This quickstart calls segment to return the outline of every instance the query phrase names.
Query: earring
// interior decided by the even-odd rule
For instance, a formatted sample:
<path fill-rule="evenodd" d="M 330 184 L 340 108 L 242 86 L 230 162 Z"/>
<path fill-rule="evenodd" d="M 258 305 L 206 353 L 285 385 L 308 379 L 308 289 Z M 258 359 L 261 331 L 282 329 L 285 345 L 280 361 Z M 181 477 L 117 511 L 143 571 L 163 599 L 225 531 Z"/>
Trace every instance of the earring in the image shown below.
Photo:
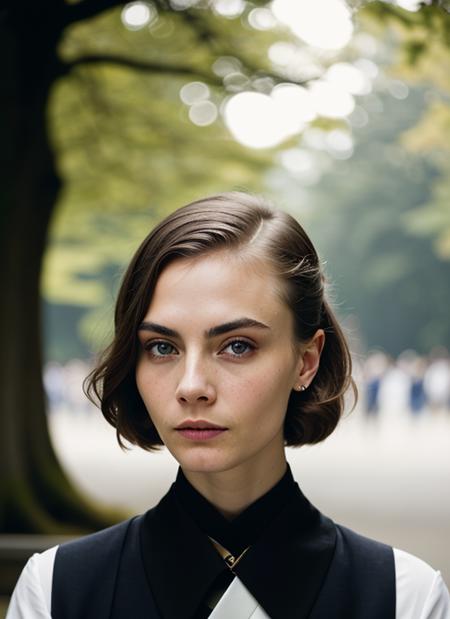
<path fill-rule="evenodd" d="M 294 388 L 298 391 L 305 391 L 307 387 L 303 384 L 297 386 Z"/>

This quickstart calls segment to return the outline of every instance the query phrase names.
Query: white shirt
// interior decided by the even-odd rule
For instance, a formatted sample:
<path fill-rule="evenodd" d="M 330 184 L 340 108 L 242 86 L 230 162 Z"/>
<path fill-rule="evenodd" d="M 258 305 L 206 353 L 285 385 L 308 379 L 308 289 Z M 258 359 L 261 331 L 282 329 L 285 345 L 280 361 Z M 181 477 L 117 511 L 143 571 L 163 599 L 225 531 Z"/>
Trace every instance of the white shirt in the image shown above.
<path fill-rule="evenodd" d="M 450 619 L 450 596 L 439 571 L 436 571 L 423 561 L 408 553 L 394 548 L 396 580 L 396 619 Z M 54 562 L 57 546 L 44 552 L 33 555 L 25 566 L 14 590 L 6 617 L 6 619 L 51 619 L 50 609 L 51 605 L 51 591 Z M 239 579 L 236 576 L 210 616 L 213 619 L 267 619 L 268 616 Z"/>

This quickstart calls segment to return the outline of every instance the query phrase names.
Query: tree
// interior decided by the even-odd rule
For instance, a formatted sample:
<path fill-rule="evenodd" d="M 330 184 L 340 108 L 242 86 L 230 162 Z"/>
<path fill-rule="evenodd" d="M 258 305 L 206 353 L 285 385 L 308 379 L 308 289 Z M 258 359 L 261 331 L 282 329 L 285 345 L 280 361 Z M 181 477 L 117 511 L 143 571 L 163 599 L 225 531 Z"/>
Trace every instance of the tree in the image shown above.
<path fill-rule="evenodd" d="M 4 93 L 1 99 L 2 134 L 9 147 L 2 150 L 1 180 L 2 196 L 0 239 L 4 292 L 0 316 L 3 344 L 0 365 L 1 385 L 1 434 L 2 504 L 1 527 L 3 531 L 24 530 L 58 530 L 56 522 L 70 506 L 73 519 L 92 527 L 101 520 L 84 508 L 83 503 L 72 490 L 56 460 L 45 423 L 45 407 L 40 372 L 40 354 L 41 349 L 39 291 L 40 269 L 51 214 L 60 186 L 53 155 L 47 136 L 46 106 L 51 85 L 62 73 L 62 65 L 55 51 L 62 31 L 68 22 L 68 16 L 58 2 L 44 20 L 37 6 L 32 3 L 22 3 L 2 13 L 1 34 L 2 57 L 6 60 L 3 76 Z M 34 27 L 39 21 L 41 28 Z"/>
<path fill-rule="evenodd" d="M 210 67 L 219 56 L 236 56 L 248 76 L 268 77 L 275 82 L 283 78 L 271 74 L 261 61 L 256 33 L 252 33 L 252 44 L 247 29 L 237 20 L 221 19 L 205 8 L 181 10 L 163 0 L 154 3 L 162 27 L 176 30 L 170 48 L 163 38 L 141 40 L 138 48 L 120 25 L 120 8 L 123 3 L 117 0 L 86 0 L 76 3 L 55 0 L 42 4 L 26 0 L 20 3 L 10 2 L 0 15 L 1 52 L 5 63 L 2 82 L 4 91 L 1 101 L 2 135 L 7 146 L 2 150 L 0 247 L 4 289 L 0 318 L 2 346 L 0 361 L 1 398 L 0 403 L 2 494 L 1 531 L 58 532 L 97 528 L 107 522 L 105 515 L 87 504 L 71 485 L 56 459 L 47 430 L 41 371 L 42 348 L 40 291 L 39 287 L 44 250 L 57 201 L 62 192 L 75 191 L 78 204 L 89 206 L 88 196 L 101 203 L 101 191 L 91 191 L 96 179 L 88 177 L 75 189 L 63 183 L 67 166 L 76 165 L 76 157 L 101 155 L 109 173 L 109 183 L 114 184 L 121 173 L 117 153 L 104 153 L 101 134 L 95 135 L 95 123 L 121 117 L 118 109 L 109 110 L 102 99 L 102 90 L 112 72 L 117 72 L 119 88 L 136 86 L 136 75 L 141 77 L 140 97 L 151 89 L 167 90 L 172 86 L 162 77 L 199 79 L 223 91 L 223 82 Z M 171 166 L 161 166 L 161 158 L 167 157 L 167 144 L 171 143 L 181 153 L 176 162 L 181 164 L 187 138 L 171 126 L 165 109 L 153 109 L 154 114 L 144 116 L 150 128 L 140 146 L 153 155 L 147 168 L 154 172 L 147 183 L 133 186 L 134 194 L 140 197 L 151 188 L 159 187 L 159 200 L 154 206 L 155 218 L 164 207 L 164 189 L 173 179 L 165 173 Z M 59 88 L 70 90 L 69 77 L 83 84 L 83 96 L 100 100 L 90 117 L 73 97 L 75 91 L 66 92 L 65 103 L 75 106 L 72 111 L 85 132 L 92 132 L 97 139 L 69 149 L 58 167 L 51 132 L 59 121 L 58 117 L 49 118 L 49 102 Z M 236 177 L 236 164 L 243 155 L 231 143 L 219 154 L 216 148 L 217 164 L 228 163 L 223 172 Z M 192 185 L 201 182 L 205 186 L 205 175 L 187 160 L 176 170 Z M 133 175 L 124 180 L 112 207 L 120 211 L 123 186 L 133 184 Z M 104 243 L 97 259 L 100 269 L 113 252 Z M 134 122 L 120 130 L 139 141 Z M 116 35 L 111 47 L 110 26 L 103 20 L 112 20 Z M 255 171 L 262 165 L 262 157 L 254 156 Z M 146 173 L 139 163 L 132 171 Z M 97 116 L 93 126 L 88 127 L 93 114 Z M 151 82 L 142 78 L 148 74 L 152 76 Z M 95 37 L 90 37 L 95 21 Z M 116 253 L 124 248 L 114 246 Z"/>

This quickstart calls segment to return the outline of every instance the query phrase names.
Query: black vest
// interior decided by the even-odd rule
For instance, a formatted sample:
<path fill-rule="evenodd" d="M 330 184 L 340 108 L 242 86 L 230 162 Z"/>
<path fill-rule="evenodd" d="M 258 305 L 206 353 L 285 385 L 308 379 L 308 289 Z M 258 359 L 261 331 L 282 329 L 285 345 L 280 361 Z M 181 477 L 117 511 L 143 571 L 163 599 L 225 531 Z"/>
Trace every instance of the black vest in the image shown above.
<path fill-rule="evenodd" d="M 60 546 L 56 554 L 53 578 L 51 615 L 53 619 L 176 619 L 160 614 L 144 569 L 140 539 L 140 530 L 144 521 L 144 516 L 139 516 L 110 528 L 72 542 Z M 394 558 L 392 548 L 359 535 L 333 523 L 336 532 L 334 551 L 317 596 L 301 614 L 276 616 L 272 612 L 271 619 L 394 619 L 396 594 Z M 301 581 L 298 589 L 301 596 Z M 177 586 L 174 582 L 174 596 Z"/>

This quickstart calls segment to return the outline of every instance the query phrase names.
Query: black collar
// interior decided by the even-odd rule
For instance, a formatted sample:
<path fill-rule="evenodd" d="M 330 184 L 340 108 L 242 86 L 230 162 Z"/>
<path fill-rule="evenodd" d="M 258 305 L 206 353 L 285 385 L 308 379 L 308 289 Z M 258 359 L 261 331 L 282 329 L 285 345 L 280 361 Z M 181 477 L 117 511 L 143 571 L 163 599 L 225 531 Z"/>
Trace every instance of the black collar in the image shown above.
<path fill-rule="evenodd" d="M 274 518 L 295 495 L 296 491 L 296 485 L 289 467 L 288 466 L 285 474 L 277 484 L 234 519 L 228 520 L 206 499 L 189 483 L 180 468 L 173 488 L 176 498 L 184 510 L 189 513 L 200 529 L 208 536 L 213 538 L 234 555 L 238 556 L 249 546 L 253 545 L 262 534 L 265 528 L 269 526 Z"/>
<path fill-rule="evenodd" d="M 333 555 L 336 537 L 335 525 L 322 515 L 304 498 L 289 469 L 280 482 L 233 521 L 228 521 L 189 484 L 183 475 L 179 473 L 176 481 L 158 505 L 145 515 L 141 532 L 141 543 L 145 568 L 150 585 L 163 619 L 187 619 L 193 617 L 212 586 L 228 569 L 208 538 L 213 537 L 229 550 L 239 554 L 241 549 L 250 545 L 249 549 L 234 569 L 235 573 L 272 619 L 286 619 L 307 617 L 319 592 Z"/>

